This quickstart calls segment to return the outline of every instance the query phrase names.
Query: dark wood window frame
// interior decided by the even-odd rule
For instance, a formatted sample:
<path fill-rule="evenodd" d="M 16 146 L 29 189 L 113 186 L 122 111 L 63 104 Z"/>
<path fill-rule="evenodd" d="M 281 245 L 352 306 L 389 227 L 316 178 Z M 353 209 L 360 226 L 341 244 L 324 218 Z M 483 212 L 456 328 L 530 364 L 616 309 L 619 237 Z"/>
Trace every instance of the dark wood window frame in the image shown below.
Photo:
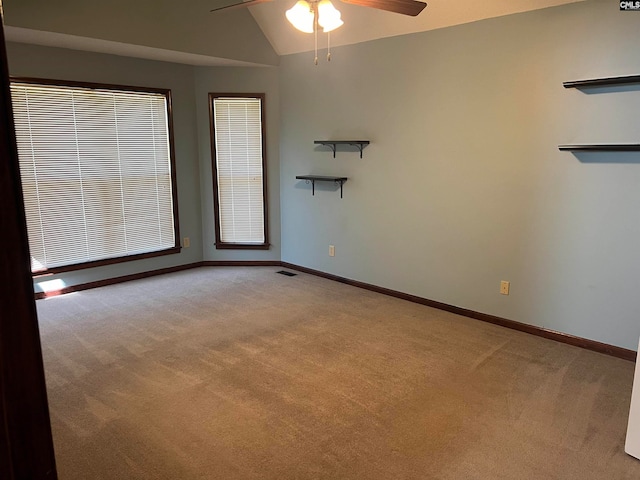
<path fill-rule="evenodd" d="M 211 153 L 213 188 L 214 211 L 216 248 L 221 249 L 256 250 L 266 250 L 270 248 L 268 232 L 269 232 L 268 223 L 267 165 L 266 150 L 266 122 L 265 93 L 209 93 L 208 97 L 209 107 L 210 129 Z M 213 105 L 214 99 L 223 97 L 240 98 L 251 98 L 260 99 L 261 105 L 262 153 L 262 175 L 263 207 L 264 243 L 230 243 L 221 241 L 220 213 L 218 195 L 218 176 L 214 116 L 214 109 Z"/>
<path fill-rule="evenodd" d="M 41 276 L 114 264 L 167 255 L 180 253 L 181 249 L 179 226 L 178 201 L 173 121 L 172 95 L 170 89 L 123 85 L 96 83 L 28 77 L 10 77 L 10 81 L 37 85 L 66 87 L 96 90 L 113 90 L 160 94 L 166 97 L 167 112 L 171 184 L 175 242 L 173 247 L 156 251 L 135 254 L 55 267 L 38 271 L 32 274 L 34 278 Z"/>

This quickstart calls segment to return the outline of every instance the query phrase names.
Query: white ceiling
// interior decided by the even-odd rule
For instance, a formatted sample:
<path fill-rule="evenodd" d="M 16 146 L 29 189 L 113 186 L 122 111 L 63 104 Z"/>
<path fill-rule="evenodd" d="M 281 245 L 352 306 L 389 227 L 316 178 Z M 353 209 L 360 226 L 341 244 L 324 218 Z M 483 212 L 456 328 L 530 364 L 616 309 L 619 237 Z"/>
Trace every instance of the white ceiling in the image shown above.
<path fill-rule="evenodd" d="M 431 30 L 501 16 L 582 1 L 584 0 L 448 0 L 426 0 L 429 5 L 416 17 L 412 17 L 365 7 L 351 5 L 334 0 L 334 4 L 342 14 L 344 25 L 331 33 L 331 45 L 336 46 L 353 44 L 381 38 Z M 300 32 L 291 26 L 285 18 L 285 11 L 294 4 L 297 0 L 277 0 L 260 4 L 248 8 L 276 52 L 281 55 L 310 51 L 314 49 L 314 35 Z M 326 48 L 326 34 L 319 34 L 319 47 Z"/>
<path fill-rule="evenodd" d="M 284 14 L 297 0 L 273 0 L 248 8 L 250 15 L 241 8 L 209 13 L 220 0 L 192 0 L 175 12 L 176 0 L 138 0 L 132 5 L 126 0 L 105 0 L 95 4 L 84 3 L 88 0 L 5 0 L 5 33 L 8 40 L 12 41 L 91 51 L 195 65 L 226 66 L 277 65 L 277 56 L 268 48 L 274 58 L 237 54 L 244 49 L 253 52 L 260 50 L 257 42 L 264 42 L 263 34 L 279 56 L 314 50 L 314 35 L 299 32 L 289 24 Z M 345 25 L 331 33 L 331 46 L 348 45 L 372 40 L 442 28 L 490 18 L 577 2 L 586 0 L 428 0 L 428 5 L 417 18 L 364 7 L 351 5 L 332 0 L 341 13 Z M 319 34 L 318 45 L 322 49 L 327 48 L 326 34 Z M 120 18 L 114 12 L 121 12 L 125 5 L 130 5 L 126 10 L 126 17 Z M 156 30 L 161 32 L 160 40 L 154 37 Z M 101 16 L 115 16 L 101 21 Z M 174 37 L 165 34 L 173 31 Z"/>
<path fill-rule="evenodd" d="M 77 36 L 73 35 L 16 27 L 5 25 L 4 30 L 7 41 L 63 48 L 132 57 L 198 66 L 264 66 L 259 64 L 237 60 L 152 47 Z"/>

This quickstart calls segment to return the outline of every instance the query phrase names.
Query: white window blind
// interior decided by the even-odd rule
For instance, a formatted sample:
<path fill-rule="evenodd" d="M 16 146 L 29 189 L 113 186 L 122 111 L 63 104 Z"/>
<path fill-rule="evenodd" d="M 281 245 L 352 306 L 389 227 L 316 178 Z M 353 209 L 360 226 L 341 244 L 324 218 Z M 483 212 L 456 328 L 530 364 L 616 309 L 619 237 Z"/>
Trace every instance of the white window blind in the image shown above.
<path fill-rule="evenodd" d="M 219 243 L 262 244 L 266 243 L 265 234 L 263 166 L 263 154 L 262 102 L 261 98 L 229 97 L 218 97 L 213 99 L 213 112 L 215 136 L 215 159 L 217 171 L 217 192 L 219 223 Z"/>
<path fill-rule="evenodd" d="M 174 223 L 167 97 L 161 93 L 56 86 L 14 82 L 11 86 L 19 158 L 32 260 L 32 271 L 36 272 L 64 266 L 164 250 L 176 246 Z"/>

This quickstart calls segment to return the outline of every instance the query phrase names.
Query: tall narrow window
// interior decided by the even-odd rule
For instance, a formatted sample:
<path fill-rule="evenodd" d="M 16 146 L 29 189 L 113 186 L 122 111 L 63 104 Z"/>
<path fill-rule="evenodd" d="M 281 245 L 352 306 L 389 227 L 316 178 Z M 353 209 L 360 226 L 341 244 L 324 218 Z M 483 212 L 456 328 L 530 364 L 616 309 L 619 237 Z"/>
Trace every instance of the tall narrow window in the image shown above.
<path fill-rule="evenodd" d="M 217 94 L 209 93 L 211 127 L 215 222 L 216 248 L 265 249 L 269 248 L 268 239 L 266 191 L 266 163 L 264 151 L 264 94 Z"/>
<path fill-rule="evenodd" d="M 12 98 L 33 272 L 54 272 L 179 251 L 176 215 L 177 211 L 170 128 L 170 91 L 37 80 L 14 80 L 11 85 Z"/>

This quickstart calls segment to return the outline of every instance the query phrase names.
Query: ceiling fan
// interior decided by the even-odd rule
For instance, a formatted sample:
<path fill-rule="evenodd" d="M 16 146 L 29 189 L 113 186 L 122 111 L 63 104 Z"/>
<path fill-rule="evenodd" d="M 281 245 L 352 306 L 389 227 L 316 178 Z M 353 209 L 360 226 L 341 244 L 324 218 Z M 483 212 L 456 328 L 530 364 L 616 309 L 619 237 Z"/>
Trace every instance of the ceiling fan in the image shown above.
<path fill-rule="evenodd" d="M 295 28 L 303 32 L 315 34 L 316 52 L 315 64 L 317 65 L 317 33 L 320 26 L 324 32 L 328 33 L 343 25 L 340 12 L 334 7 L 330 0 L 298 0 L 286 13 L 286 17 Z M 416 0 L 340 0 L 345 3 L 373 8 L 411 16 L 417 16 L 428 5 L 424 2 Z M 248 7 L 273 0 L 248 0 L 242 1 L 232 0 L 236 3 L 233 3 L 212 9 L 211 12 L 240 7 Z M 331 59 L 330 48 L 328 47 L 327 61 Z"/>
<path fill-rule="evenodd" d="M 417 16 L 428 5 L 424 2 L 413 0 L 340 0 L 344 3 L 373 8 L 411 16 Z M 247 0 L 238 2 L 212 9 L 211 12 L 238 7 L 247 7 L 271 1 L 273 0 Z M 312 6 L 321 3 L 320 1 L 311 0 L 304 2 Z"/>

